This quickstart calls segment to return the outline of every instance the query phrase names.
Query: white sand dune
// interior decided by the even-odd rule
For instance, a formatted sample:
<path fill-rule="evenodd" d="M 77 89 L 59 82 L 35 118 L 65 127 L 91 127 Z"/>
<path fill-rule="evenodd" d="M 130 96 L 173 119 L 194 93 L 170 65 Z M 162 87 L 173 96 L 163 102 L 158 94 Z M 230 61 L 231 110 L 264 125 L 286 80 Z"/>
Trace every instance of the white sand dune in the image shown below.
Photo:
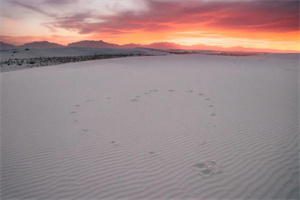
<path fill-rule="evenodd" d="M 125 49 L 118 49 L 100 48 L 96 48 L 76 47 L 63 47 L 65 48 L 61 48 L 39 49 L 29 49 L 31 50 L 20 49 L 16 50 L 14 54 L 12 50 L 4 50 L 0 51 L 1 59 L 3 60 L 19 58 L 25 58 L 46 57 L 54 57 L 75 56 L 84 55 L 103 54 L 107 54 L 107 55 L 124 53 L 141 54 L 154 54 L 152 55 L 166 54 L 166 52 L 152 50 L 150 49 L 141 48 Z"/>
<path fill-rule="evenodd" d="M 34 49 L 26 50 L 22 49 L 16 50 L 0 50 L 0 73 L 3 72 L 20 70 L 45 66 L 49 66 L 73 62 L 80 62 L 90 60 L 94 60 L 110 58 L 114 57 L 141 56 L 167 55 L 171 53 L 163 50 L 147 49 L 143 48 L 123 49 L 117 49 L 95 48 L 73 47 L 66 47 L 64 48 L 38 49 Z"/>
<path fill-rule="evenodd" d="M 299 199 L 298 130 L 298 59 L 284 59 L 274 56 L 233 57 L 196 55 L 172 55 L 170 56 L 121 58 L 68 64 L 10 72 L 0 74 L 2 92 L 1 131 L 2 149 L 1 147 L 2 199 L 183 199 Z"/>

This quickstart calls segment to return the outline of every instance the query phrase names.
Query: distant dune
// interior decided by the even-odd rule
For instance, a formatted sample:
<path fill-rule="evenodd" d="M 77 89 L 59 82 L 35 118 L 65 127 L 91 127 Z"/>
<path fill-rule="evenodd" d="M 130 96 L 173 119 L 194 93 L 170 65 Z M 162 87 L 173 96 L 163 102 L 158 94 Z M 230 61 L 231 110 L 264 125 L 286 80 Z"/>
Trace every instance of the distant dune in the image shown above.
<path fill-rule="evenodd" d="M 59 48 L 37 49 L 21 49 L 9 51 L 8 50 L 0 51 L 0 55 L 1 59 L 0 64 L 0 72 L 4 72 L 37 67 L 53 65 L 72 62 L 78 62 L 90 60 L 100 59 L 121 57 L 136 56 L 146 56 L 163 55 L 167 55 L 171 53 L 167 51 L 145 48 L 122 49 L 104 48 L 98 48 L 76 47 L 61 47 Z"/>

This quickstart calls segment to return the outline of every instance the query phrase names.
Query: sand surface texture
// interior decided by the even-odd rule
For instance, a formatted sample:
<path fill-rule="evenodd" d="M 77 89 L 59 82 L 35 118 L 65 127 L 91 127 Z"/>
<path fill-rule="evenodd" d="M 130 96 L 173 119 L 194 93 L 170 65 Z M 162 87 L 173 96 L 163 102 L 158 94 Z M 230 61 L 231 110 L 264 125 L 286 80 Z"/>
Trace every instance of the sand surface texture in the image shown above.
<path fill-rule="evenodd" d="M 299 199 L 298 128 L 298 60 L 273 56 L 234 57 L 199 55 L 172 55 L 168 56 L 133 57 L 91 61 L 1 73 L 1 116 L 2 120 L 1 133 L 1 176 L 2 199 L 125 199 Z"/>

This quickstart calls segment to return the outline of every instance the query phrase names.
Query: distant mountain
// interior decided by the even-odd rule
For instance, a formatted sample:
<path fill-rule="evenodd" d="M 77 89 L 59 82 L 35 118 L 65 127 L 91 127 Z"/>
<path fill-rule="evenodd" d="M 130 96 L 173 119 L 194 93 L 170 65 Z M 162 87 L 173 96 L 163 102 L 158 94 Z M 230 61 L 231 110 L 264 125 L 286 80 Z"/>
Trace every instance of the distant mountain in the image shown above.
<path fill-rule="evenodd" d="M 0 41 L 0 50 L 8 50 L 16 48 L 16 46 L 11 44 L 4 43 Z"/>
<path fill-rule="evenodd" d="M 184 49 L 184 47 L 180 45 L 175 43 L 165 42 L 161 42 L 157 43 L 153 43 L 148 45 L 142 45 L 142 46 L 147 48 L 162 49 Z"/>
<path fill-rule="evenodd" d="M 41 49 L 56 48 L 60 48 L 65 46 L 55 43 L 51 43 L 47 41 L 39 41 L 41 42 L 37 42 L 27 43 L 23 45 L 17 47 L 20 49 L 24 49 L 26 48 L 33 49 Z"/>
<path fill-rule="evenodd" d="M 101 40 L 97 41 L 87 40 L 83 41 L 81 41 L 68 44 L 67 46 L 70 47 L 82 47 L 99 48 L 121 48 L 121 46 L 116 44 L 110 43 L 105 42 Z"/>
<path fill-rule="evenodd" d="M 132 48 L 143 47 L 143 45 L 139 44 L 129 43 L 131 44 L 120 45 L 121 48 L 128 48 L 128 49 Z"/>
<path fill-rule="evenodd" d="M 213 46 L 200 44 L 189 46 L 168 42 L 163 42 L 153 43 L 145 45 L 131 43 L 129 44 L 120 45 L 112 43 L 108 43 L 101 40 L 97 41 L 89 40 L 80 41 L 68 44 L 67 47 L 78 47 L 97 48 L 119 48 L 121 49 L 128 48 L 126 49 L 142 47 L 140 48 L 163 49 L 172 49 L 195 50 L 203 50 L 224 51 L 228 51 L 251 52 L 263 52 L 286 53 L 295 53 L 296 51 L 268 49 L 249 48 L 237 46 L 233 47 L 227 47 Z M 21 46 L 17 46 L 10 44 L 5 43 L 0 41 L 0 50 L 8 50 L 17 48 L 18 49 L 23 49 L 27 48 L 32 49 L 38 49 L 57 48 L 66 47 L 62 45 L 55 43 L 51 43 L 46 41 L 37 42 L 27 43 Z"/>
<path fill-rule="evenodd" d="M 110 43 L 105 42 L 101 40 L 97 41 L 89 40 L 85 40 L 87 41 L 81 41 L 73 43 L 68 44 L 67 46 L 70 47 L 81 47 L 100 48 L 133 48 L 142 47 L 146 48 L 165 49 L 175 49 L 182 48 L 182 46 L 177 44 L 173 43 L 166 42 L 154 43 L 147 45 L 136 44 L 132 43 L 123 45 L 121 45 Z"/>

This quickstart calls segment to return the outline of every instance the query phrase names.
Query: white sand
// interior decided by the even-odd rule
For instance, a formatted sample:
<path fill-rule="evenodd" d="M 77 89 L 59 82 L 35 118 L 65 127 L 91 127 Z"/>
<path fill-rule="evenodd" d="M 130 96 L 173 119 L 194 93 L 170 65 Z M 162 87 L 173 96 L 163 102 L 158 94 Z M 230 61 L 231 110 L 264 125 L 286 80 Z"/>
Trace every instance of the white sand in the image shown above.
<path fill-rule="evenodd" d="M 2 108 L 1 147 L 2 199 L 93 199 L 270 199 L 299 199 L 298 130 L 298 59 L 283 59 L 279 56 L 228 57 L 222 56 L 188 55 L 170 55 L 172 56 L 122 58 L 75 63 L 10 72 L 0 74 L 2 93 L 1 101 Z"/>
<path fill-rule="evenodd" d="M 130 56 L 144 56 L 165 55 L 169 55 L 170 53 L 166 51 L 162 50 L 148 49 L 143 48 L 125 49 L 116 49 L 94 48 L 72 47 L 66 47 L 64 48 L 40 49 L 33 49 L 27 50 L 21 49 L 16 51 L 8 50 L 0 50 L 0 72 L 14 71 L 18 70 L 34 68 L 38 67 L 54 65 L 65 63 L 76 62 L 84 60 L 95 60 L 94 55 L 102 55 L 97 58 L 98 59 L 104 55 L 108 58 L 109 56 L 113 56 L 120 57 L 123 55 Z M 67 62 L 66 61 L 66 57 L 70 57 Z M 59 56 L 61 59 L 54 58 Z M 43 59 L 47 57 L 49 59 Z M 79 57 L 77 59 L 74 57 Z"/>
<path fill-rule="evenodd" d="M 156 55 L 163 54 L 163 52 L 161 51 L 142 48 L 126 49 L 116 49 L 96 48 L 74 47 L 63 47 L 65 48 L 61 48 L 39 49 L 32 49 L 28 50 L 20 49 L 16 51 L 18 53 L 11 53 L 14 51 L 10 50 L 4 50 L 0 51 L 0 58 L 3 60 L 19 58 L 24 58 L 45 57 L 54 57 L 73 56 L 84 55 L 105 54 L 109 54 L 107 55 L 124 53 L 141 54 L 151 54 Z"/>

